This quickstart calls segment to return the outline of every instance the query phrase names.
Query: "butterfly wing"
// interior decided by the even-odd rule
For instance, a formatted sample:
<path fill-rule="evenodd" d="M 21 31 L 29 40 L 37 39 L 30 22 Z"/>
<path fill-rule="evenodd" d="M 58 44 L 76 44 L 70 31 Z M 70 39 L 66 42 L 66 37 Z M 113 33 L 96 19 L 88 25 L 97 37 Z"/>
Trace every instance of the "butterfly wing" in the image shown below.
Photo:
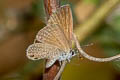
<path fill-rule="evenodd" d="M 65 53 L 69 51 L 70 51 L 72 36 L 73 24 L 72 19 L 72 15 L 71 10 L 69 6 L 70 5 L 66 5 L 64 6 L 59 9 L 54 13 L 51 15 L 49 21 L 48 19 L 48 23 L 47 26 L 40 30 L 37 35 L 35 39 L 41 43 L 35 43 L 29 46 L 27 50 L 27 54 L 28 58 L 33 60 L 44 59 L 42 58 L 48 59 L 46 66 L 47 67 L 51 66 L 57 59 L 60 54 Z"/>
<path fill-rule="evenodd" d="M 51 25 L 48 25 L 39 31 L 37 35 L 36 36 L 36 40 L 42 43 L 45 43 L 53 45 L 58 47 L 62 50 L 64 51 L 68 51 L 70 49 L 69 44 L 62 30 L 61 30 L 59 25 L 55 24 Z"/>
<path fill-rule="evenodd" d="M 43 43 L 35 43 L 31 45 L 27 48 L 27 56 L 28 58 L 33 60 L 44 59 L 45 58 L 46 59 L 50 59 L 54 57 L 60 53 L 59 47 L 58 49 L 56 46 L 54 46 L 49 44 Z"/>
<path fill-rule="evenodd" d="M 48 19 L 48 24 L 56 24 L 60 25 L 60 26 L 64 33 L 70 45 L 72 44 L 72 40 L 71 42 L 72 38 L 73 26 L 72 14 L 71 9 L 69 5 L 65 5 L 65 6 L 60 7 L 58 10 L 51 15 L 49 21 Z"/>
<path fill-rule="evenodd" d="M 32 60 L 45 59 L 47 59 L 47 63 L 46 66 L 47 68 L 51 66 L 58 58 L 61 52 L 62 54 L 62 51 L 58 48 L 55 46 L 45 43 L 35 43 L 31 45 L 30 45 L 27 50 L 27 57 Z"/>

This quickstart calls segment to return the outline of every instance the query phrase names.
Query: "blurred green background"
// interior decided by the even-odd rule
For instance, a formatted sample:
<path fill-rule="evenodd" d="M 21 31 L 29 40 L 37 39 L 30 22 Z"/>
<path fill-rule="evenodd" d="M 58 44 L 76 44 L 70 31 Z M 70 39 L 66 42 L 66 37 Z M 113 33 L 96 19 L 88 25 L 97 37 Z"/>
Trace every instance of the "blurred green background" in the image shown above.
<path fill-rule="evenodd" d="M 28 60 L 26 56 L 26 48 L 31 44 L 32 44 L 36 34 L 39 30 L 45 26 L 45 22 L 46 17 L 44 12 L 43 1 L 44 0 L 0 0 L 0 80 L 41 80 L 42 78 L 42 72 L 43 74 L 45 63 L 44 65 L 44 60 L 34 61 Z M 84 50 L 89 54 L 98 57 L 107 57 L 115 55 L 120 53 L 120 36 L 119 38 L 120 32 L 120 4 L 117 4 L 115 8 L 112 9 L 107 16 L 102 21 L 95 30 L 91 34 L 86 36 L 86 38 L 81 42 L 81 46 L 82 44 Z M 74 57 L 71 61 L 71 62 L 67 64 L 63 73 L 62 78 L 64 80 L 120 80 L 120 61 L 115 62 L 103 63 L 99 63 L 91 61 L 84 59 L 82 60 L 77 57 Z M 74 28 L 80 27 L 79 25 L 86 22 L 97 11 L 99 7 L 103 5 L 104 2 L 109 0 L 61 0 L 61 4 L 70 4 L 73 12 L 74 24 Z M 83 45 L 88 45 L 90 44 L 92 43 L 94 44 L 86 47 Z M 81 37 L 84 36 L 83 34 Z"/>

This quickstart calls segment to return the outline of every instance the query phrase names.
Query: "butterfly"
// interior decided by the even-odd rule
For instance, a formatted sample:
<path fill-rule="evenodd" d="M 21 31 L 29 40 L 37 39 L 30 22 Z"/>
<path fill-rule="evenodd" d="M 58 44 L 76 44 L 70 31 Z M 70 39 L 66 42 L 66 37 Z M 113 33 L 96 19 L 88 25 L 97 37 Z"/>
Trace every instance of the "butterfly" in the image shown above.
<path fill-rule="evenodd" d="M 27 55 L 28 58 L 32 60 L 47 59 L 46 66 L 46 68 L 48 68 L 54 64 L 56 60 L 60 61 L 60 62 L 64 60 L 66 60 L 70 61 L 71 58 L 76 55 L 74 50 L 72 50 L 72 39 L 73 25 L 73 21 L 71 9 L 69 5 L 68 4 L 63 6 L 62 6 L 55 11 L 57 12 L 53 12 L 48 21 L 46 26 L 38 32 L 35 39 L 37 42 L 34 43 L 29 46 L 26 51 Z"/>

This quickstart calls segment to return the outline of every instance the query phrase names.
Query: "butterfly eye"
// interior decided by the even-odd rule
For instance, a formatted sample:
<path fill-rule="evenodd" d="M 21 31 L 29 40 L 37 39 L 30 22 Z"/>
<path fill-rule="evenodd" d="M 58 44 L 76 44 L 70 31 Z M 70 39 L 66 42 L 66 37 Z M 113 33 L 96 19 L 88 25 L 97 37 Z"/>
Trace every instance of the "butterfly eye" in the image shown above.
<path fill-rule="evenodd" d="M 76 52 L 72 51 L 72 55 L 76 54 L 74 53 Z"/>
<path fill-rule="evenodd" d="M 75 51 L 73 50 L 70 51 L 70 52 L 73 57 L 75 55 Z"/>

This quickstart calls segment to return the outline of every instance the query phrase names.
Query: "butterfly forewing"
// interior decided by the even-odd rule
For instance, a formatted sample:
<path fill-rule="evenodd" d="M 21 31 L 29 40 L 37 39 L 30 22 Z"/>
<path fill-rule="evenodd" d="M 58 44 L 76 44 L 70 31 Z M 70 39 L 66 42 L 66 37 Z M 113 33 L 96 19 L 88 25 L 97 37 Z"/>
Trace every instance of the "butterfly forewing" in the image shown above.
<path fill-rule="evenodd" d="M 64 33 L 71 47 L 72 41 L 71 43 L 72 38 L 73 24 L 72 18 L 72 14 L 71 9 L 69 5 L 65 5 L 65 6 L 60 7 L 58 10 L 51 15 L 49 21 L 48 19 L 48 24 L 56 24 L 60 25 L 60 26 Z"/>

